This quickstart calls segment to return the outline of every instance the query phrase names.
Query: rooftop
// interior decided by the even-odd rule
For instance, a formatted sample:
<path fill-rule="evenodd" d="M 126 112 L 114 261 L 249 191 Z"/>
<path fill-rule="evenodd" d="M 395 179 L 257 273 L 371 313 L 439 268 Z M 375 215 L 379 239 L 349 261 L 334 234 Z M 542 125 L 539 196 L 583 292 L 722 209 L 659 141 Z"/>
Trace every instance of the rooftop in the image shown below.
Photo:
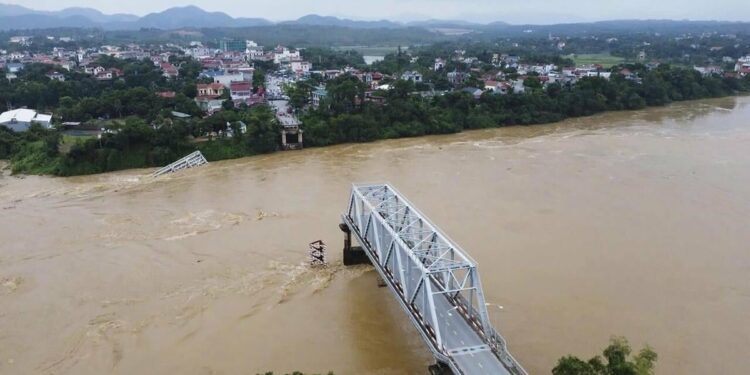
<path fill-rule="evenodd" d="M 0 114 L 0 123 L 23 122 L 38 122 L 47 123 L 51 122 L 52 115 L 42 114 L 38 114 L 36 111 L 28 109 L 18 109 L 9 111 Z"/>

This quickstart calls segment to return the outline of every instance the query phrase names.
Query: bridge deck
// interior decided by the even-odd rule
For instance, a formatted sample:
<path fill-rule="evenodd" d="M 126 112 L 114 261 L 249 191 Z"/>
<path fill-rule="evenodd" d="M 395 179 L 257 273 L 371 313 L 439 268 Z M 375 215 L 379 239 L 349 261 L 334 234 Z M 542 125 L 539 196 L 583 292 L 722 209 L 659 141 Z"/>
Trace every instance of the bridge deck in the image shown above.
<path fill-rule="evenodd" d="M 490 324 L 475 264 L 473 260 L 444 235 L 403 197 L 389 185 L 354 185 L 348 212 L 341 217 L 349 230 L 354 235 L 389 288 L 393 292 L 437 360 L 446 365 L 456 374 L 527 374 L 506 350 L 504 341 Z"/>

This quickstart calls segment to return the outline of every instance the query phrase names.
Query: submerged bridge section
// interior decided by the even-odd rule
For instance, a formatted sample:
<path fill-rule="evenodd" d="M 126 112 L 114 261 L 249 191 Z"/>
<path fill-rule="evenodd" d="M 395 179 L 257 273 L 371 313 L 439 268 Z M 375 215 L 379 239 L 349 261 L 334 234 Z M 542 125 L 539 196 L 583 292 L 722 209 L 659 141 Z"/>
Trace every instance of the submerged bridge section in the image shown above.
<path fill-rule="evenodd" d="M 353 234 L 367 256 L 409 317 L 428 346 L 439 365 L 450 370 L 455 374 L 503 374 L 526 375 L 525 371 L 507 350 L 505 341 L 491 325 L 476 264 L 468 255 L 446 236 L 397 191 L 389 184 L 353 185 L 347 211 L 343 216 L 342 228 L 347 234 L 346 251 L 353 252 L 349 236 Z"/>
<path fill-rule="evenodd" d="M 164 167 L 153 173 L 152 177 L 157 177 L 165 174 L 206 164 L 209 163 L 200 151 L 196 151 L 192 153 L 167 166 Z"/>

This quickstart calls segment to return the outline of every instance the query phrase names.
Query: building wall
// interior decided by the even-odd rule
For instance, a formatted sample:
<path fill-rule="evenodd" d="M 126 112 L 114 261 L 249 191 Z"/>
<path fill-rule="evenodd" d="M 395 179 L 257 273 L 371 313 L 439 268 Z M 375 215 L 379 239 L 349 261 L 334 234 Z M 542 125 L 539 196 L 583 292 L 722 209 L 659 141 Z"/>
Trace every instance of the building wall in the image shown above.
<path fill-rule="evenodd" d="M 4 126 L 16 132 L 20 132 L 27 131 L 30 126 L 30 123 L 26 122 L 16 122 L 14 123 L 4 123 L 0 124 L 0 126 Z"/>

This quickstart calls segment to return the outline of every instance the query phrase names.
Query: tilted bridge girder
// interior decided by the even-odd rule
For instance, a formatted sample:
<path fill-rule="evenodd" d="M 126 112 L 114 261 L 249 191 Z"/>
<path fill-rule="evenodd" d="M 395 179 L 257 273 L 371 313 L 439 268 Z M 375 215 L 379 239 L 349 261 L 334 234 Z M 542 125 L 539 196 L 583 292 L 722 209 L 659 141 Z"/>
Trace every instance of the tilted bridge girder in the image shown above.
<path fill-rule="evenodd" d="M 507 352 L 505 341 L 491 324 L 477 268 L 476 262 L 434 225 L 401 194 L 389 184 L 354 184 L 352 189 L 347 211 L 342 217 L 344 223 L 360 244 L 376 269 L 416 327 L 438 362 L 445 364 L 456 374 L 503 374 L 526 375 L 525 369 Z"/>

